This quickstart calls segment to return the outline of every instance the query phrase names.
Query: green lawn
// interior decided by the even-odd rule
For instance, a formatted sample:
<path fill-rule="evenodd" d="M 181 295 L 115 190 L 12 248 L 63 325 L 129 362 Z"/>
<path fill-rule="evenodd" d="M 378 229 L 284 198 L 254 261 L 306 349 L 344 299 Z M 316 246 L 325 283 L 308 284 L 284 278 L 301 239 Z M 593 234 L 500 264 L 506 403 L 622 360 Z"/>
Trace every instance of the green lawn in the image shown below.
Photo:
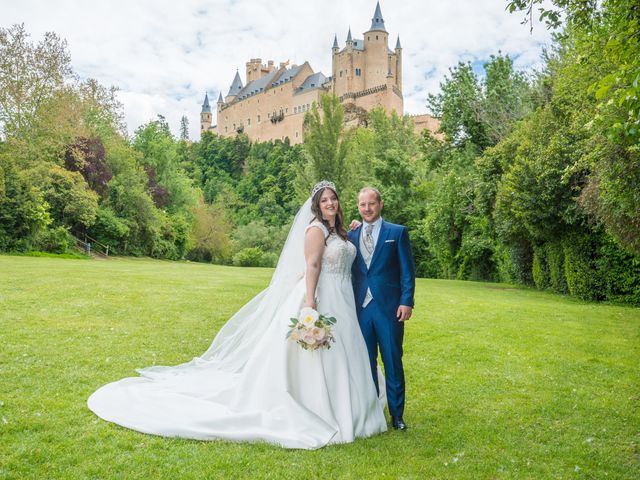
<path fill-rule="evenodd" d="M 290 451 L 263 444 L 243 444 L 160 438 L 134 432 L 97 419 L 86 407 L 86 398 L 102 384 L 135 374 L 134 368 L 156 364 L 177 364 L 203 352 L 226 319 L 269 282 L 271 270 L 134 259 L 88 260 L 0 256 L 0 479 L 246 478 L 565 479 L 640 479 L 640 309 L 586 303 L 553 294 L 495 284 L 431 280 L 418 280 L 414 318 L 407 324 L 404 359 L 407 378 L 406 432 L 389 432 L 376 437 L 314 451 Z"/>

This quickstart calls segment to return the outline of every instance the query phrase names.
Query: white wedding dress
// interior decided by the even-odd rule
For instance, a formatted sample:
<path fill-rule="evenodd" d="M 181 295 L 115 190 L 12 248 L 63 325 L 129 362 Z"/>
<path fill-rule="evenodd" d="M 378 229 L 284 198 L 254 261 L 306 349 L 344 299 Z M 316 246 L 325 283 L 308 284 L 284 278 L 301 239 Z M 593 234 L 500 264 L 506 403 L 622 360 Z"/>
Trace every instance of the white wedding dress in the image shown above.
<path fill-rule="evenodd" d="M 378 398 L 371 375 L 365 343 L 358 325 L 350 276 L 351 266 L 356 254 L 354 245 L 334 235 L 327 237 L 317 289 L 318 311 L 337 318 L 334 328 L 335 341 L 330 349 L 306 350 L 285 338 L 291 318 L 297 316 L 304 300 L 305 290 L 303 246 L 305 229 L 317 227 L 328 233 L 320 222 L 309 225 L 311 218 L 309 199 L 297 215 L 269 287 L 251 300 L 223 326 L 207 352 L 187 363 L 173 367 L 152 367 L 140 370 L 141 377 L 127 378 L 101 387 L 88 400 L 88 407 L 103 419 L 141 432 L 158 435 L 206 440 L 264 441 L 288 448 L 315 449 L 328 444 L 350 442 L 356 438 L 374 435 L 387 429 L 383 412 L 384 398 Z"/>

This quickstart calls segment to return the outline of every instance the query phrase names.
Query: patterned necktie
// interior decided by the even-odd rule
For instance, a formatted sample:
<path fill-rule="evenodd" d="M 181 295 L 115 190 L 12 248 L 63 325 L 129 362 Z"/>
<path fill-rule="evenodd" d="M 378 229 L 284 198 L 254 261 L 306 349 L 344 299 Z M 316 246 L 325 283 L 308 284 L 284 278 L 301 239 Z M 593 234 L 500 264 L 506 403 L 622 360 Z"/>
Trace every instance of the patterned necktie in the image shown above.
<path fill-rule="evenodd" d="M 373 229 L 373 225 L 366 225 L 365 228 L 365 237 L 364 242 L 365 246 L 370 254 L 372 254 L 374 250 L 374 245 L 372 233 Z"/>

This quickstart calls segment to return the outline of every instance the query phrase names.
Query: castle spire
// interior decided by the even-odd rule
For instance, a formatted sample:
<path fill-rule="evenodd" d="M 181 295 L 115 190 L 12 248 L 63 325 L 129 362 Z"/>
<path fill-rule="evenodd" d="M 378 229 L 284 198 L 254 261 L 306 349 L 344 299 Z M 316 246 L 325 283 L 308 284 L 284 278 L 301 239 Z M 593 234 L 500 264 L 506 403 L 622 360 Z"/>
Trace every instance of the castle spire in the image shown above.
<path fill-rule="evenodd" d="M 219 104 L 224 103 L 224 101 L 221 93 L 220 91 L 217 103 Z"/>
<path fill-rule="evenodd" d="M 238 94 L 243 87 L 238 71 L 237 70 L 234 79 L 227 95 L 228 96 L 234 96 Z"/>
<path fill-rule="evenodd" d="M 401 45 L 399 36 L 398 34 L 397 41 L 395 48 L 397 50 L 402 48 Z"/>
<path fill-rule="evenodd" d="M 379 1 L 378 0 L 376 7 L 370 30 L 371 31 L 377 30 L 378 31 L 382 31 L 386 32 L 383 18 L 381 12 Z"/>
<path fill-rule="evenodd" d="M 337 40 L 337 35 L 338 34 L 334 35 L 334 40 L 332 48 L 334 49 L 338 49 L 339 48 Z"/>
<path fill-rule="evenodd" d="M 211 113 L 211 110 L 208 97 L 208 93 L 205 93 L 205 97 L 204 102 L 202 106 L 202 110 L 201 113 Z"/>
<path fill-rule="evenodd" d="M 352 41 L 352 36 L 350 27 L 349 26 L 348 35 L 346 41 L 348 43 L 352 42 L 353 40 Z"/>

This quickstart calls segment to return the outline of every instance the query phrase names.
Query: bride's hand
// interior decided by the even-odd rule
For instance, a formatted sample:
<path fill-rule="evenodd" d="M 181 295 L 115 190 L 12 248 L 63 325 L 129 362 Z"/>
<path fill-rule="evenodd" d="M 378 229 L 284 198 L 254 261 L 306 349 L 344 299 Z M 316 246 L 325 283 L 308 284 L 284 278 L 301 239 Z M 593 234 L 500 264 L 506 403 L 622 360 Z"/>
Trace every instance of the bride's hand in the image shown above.
<path fill-rule="evenodd" d="M 353 219 L 349 225 L 349 228 L 350 230 L 354 230 L 359 227 L 360 227 L 361 223 L 360 221 Z"/>
<path fill-rule="evenodd" d="M 310 302 L 306 301 L 305 302 L 303 305 L 303 308 L 312 308 L 313 310 L 317 310 L 317 302 L 315 301 Z"/>

